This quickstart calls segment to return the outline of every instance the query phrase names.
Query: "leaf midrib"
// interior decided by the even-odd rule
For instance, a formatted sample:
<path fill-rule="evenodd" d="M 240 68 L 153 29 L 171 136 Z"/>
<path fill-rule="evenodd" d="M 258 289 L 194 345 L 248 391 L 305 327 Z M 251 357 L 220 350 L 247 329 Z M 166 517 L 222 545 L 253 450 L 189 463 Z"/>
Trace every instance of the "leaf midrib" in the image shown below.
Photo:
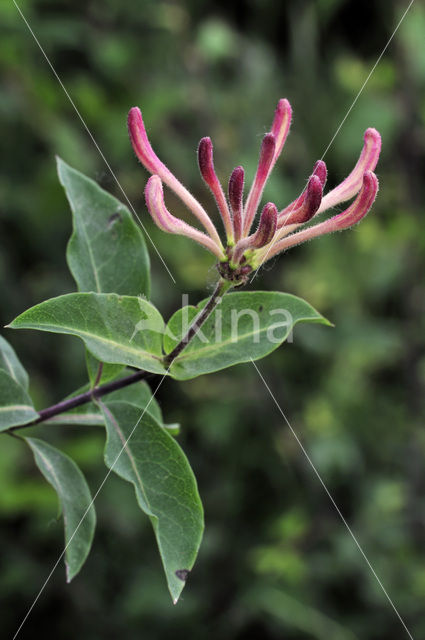
<path fill-rule="evenodd" d="M 112 345 L 130 353 L 137 355 L 145 354 L 160 363 L 161 357 L 141 348 L 137 349 L 132 348 L 122 343 L 114 341 L 99 335 L 80 329 L 75 331 L 69 328 L 69 330 L 65 325 L 43 324 L 44 325 L 28 322 L 23 323 L 25 324 L 18 325 L 14 325 L 19 328 L 33 328 L 47 331 L 51 330 L 55 332 L 74 335 L 78 337 L 81 335 L 94 339 L 99 342 Z M 10 326 L 13 328 L 13 322 Z"/>
<path fill-rule="evenodd" d="M 255 332 L 251 332 L 244 334 L 236 340 L 229 339 L 222 341 L 218 344 L 210 345 L 191 351 L 190 350 L 177 357 L 173 364 L 180 362 L 185 359 L 195 358 L 199 355 L 201 357 L 207 352 L 216 349 L 217 351 L 221 351 L 223 346 L 230 344 L 237 344 L 247 338 L 254 335 L 258 335 L 268 331 L 273 325 L 265 327 L 259 329 L 261 330 Z M 299 321 L 304 321 L 320 319 L 319 317 L 305 317 L 303 318 L 298 318 L 292 323 L 286 334 L 287 336 L 289 332 Z M 286 336 L 282 337 L 283 342 Z"/>
<path fill-rule="evenodd" d="M 4 412 L 14 410 L 29 410 L 37 415 L 36 411 L 34 409 L 31 405 L 5 405 L 7 406 L 0 407 L 0 412 Z"/>

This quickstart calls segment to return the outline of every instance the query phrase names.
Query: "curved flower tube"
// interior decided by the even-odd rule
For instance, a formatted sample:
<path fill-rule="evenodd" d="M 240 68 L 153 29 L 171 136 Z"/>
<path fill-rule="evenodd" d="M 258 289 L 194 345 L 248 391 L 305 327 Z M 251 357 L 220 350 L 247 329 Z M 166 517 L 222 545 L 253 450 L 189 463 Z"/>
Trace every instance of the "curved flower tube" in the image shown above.
<path fill-rule="evenodd" d="M 221 240 L 215 227 L 207 213 L 203 207 L 159 159 L 154 152 L 149 142 L 143 120 L 142 113 L 138 107 L 133 107 L 130 111 L 128 117 L 128 128 L 131 142 L 135 153 L 140 161 L 150 173 L 158 175 L 161 179 L 184 203 L 198 219 L 212 239 L 219 245 L 221 245 Z"/>
<path fill-rule="evenodd" d="M 225 256 L 220 246 L 204 233 L 196 229 L 182 220 L 172 215 L 165 206 L 164 197 L 161 178 L 157 175 L 153 175 L 148 181 L 145 188 L 145 197 L 147 207 L 156 225 L 162 230 L 169 233 L 180 235 L 185 235 L 206 248 L 220 260 L 225 260 Z"/>
<path fill-rule="evenodd" d="M 353 170 L 346 179 L 324 197 L 321 205 L 318 211 L 320 213 L 352 198 L 357 194 L 362 185 L 363 176 L 366 171 L 373 171 L 376 167 L 379 157 L 381 148 L 381 137 L 378 131 L 373 128 L 369 128 L 365 131 L 364 138 L 364 145 L 357 163 Z"/>
<path fill-rule="evenodd" d="M 210 137 L 201 138 L 198 148 L 198 161 L 200 172 L 204 180 L 209 187 L 214 196 L 225 227 L 228 243 L 232 245 L 234 238 L 234 231 L 229 209 L 221 183 L 219 181 L 215 172 L 213 158 L 213 147 Z"/>
<path fill-rule="evenodd" d="M 248 196 L 245 208 L 243 228 L 244 235 L 248 234 L 251 228 L 265 184 L 270 173 L 275 156 L 276 148 L 276 138 L 271 132 L 264 136 L 261 147 L 258 166 L 254 181 Z"/>
<path fill-rule="evenodd" d="M 326 183 L 327 177 L 327 168 L 325 162 L 320 160 L 314 164 L 312 175 L 309 177 L 317 176 L 321 182 L 322 188 L 322 192 Z M 279 219 L 284 219 L 284 217 L 288 215 L 303 204 L 307 194 L 307 190 L 305 189 L 300 196 L 291 203 L 286 207 L 279 213 Z"/>
<path fill-rule="evenodd" d="M 313 238 L 338 230 L 349 228 L 361 220 L 372 207 L 378 188 L 378 180 L 373 172 L 378 161 L 381 147 L 381 136 L 375 129 L 369 128 L 365 131 L 363 148 L 352 172 L 335 188 L 323 197 L 323 191 L 327 178 L 327 168 L 323 160 L 317 161 L 305 189 L 294 201 L 279 211 L 273 203 L 267 203 L 263 208 L 257 230 L 251 234 L 251 229 L 268 177 L 282 150 L 290 128 L 292 113 L 290 105 L 285 98 L 278 102 L 270 132 L 263 137 L 257 171 L 245 204 L 243 200 L 244 184 L 244 169 L 240 166 L 233 169 L 228 186 L 228 201 L 216 173 L 213 160 L 213 146 L 209 137 L 201 138 L 198 149 L 198 162 L 202 177 L 214 195 L 226 231 L 227 245 L 224 249 L 219 235 L 205 209 L 176 178 L 154 153 L 148 139 L 140 110 L 136 107 L 131 109 L 129 115 L 129 130 L 132 144 L 138 158 L 153 175 L 146 186 L 146 203 L 155 223 L 166 232 L 184 235 L 202 245 L 215 255 L 219 261 L 217 266 L 222 277 L 236 284 L 244 284 L 250 272 L 280 252 Z M 166 183 L 184 202 L 205 228 L 204 233 L 172 215 L 165 206 L 162 186 L 162 182 Z M 319 214 L 356 196 L 354 202 L 342 212 L 320 223 L 300 230 L 303 225 L 307 225 Z"/>
<path fill-rule="evenodd" d="M 362 186 L 354 202 L 344 211 L 323 222 L 291 235 L 275 243 L 259 257 L 260 260 L 258 264 L 261 264 L 275 255 L 289 248 L 307 241 L 313 238 L 336 231 L 350 228 L 366 216 L 373 204 L 379 187 L 378 180 L 375 174 L 371 171 L 368 171 L 363 175 Z"/>

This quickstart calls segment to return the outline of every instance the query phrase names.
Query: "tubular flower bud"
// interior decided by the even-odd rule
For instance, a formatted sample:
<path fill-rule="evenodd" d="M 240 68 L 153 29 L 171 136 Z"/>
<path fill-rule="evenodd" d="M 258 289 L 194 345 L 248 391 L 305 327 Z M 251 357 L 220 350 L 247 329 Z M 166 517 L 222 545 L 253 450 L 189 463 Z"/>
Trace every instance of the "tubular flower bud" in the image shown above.
<path fill-rule="evenodd" d="M 316 176 L 318 177 L 321 183 L 322 187 L 322 192 L 326 183 L 327 175 L 327 168 L 325 163 L 321 159 L 315 163 L 311 177 Z M 303 204 L 307 194 L 306 190 L 305 188 L 301 195 L 284 209 L 279 213 L 279 218 L 282 219 L 287 215 L 297 209 Z"/>
<path fill-rule="evenodd" d="M 228 190 L 229 200 L 233 216 L 233 225 L 235 241 L 237 242 L 241 237 L 242 233 L 243 213 L 243 201 L 244 179 L 244 168 L 240 166 L 234 169 L 229 180 Z"/>
<path fill-rule="evenodd" d="M 323 190 L 322 182 L 318 176 L 313 174 L 310 178 L 306 189 L 302 204 L 292 211 L 284 212 L 280 212 L 278 219 L 278 228 L 294 224 L 302 224 L 308 222 L 316 213 L 320 206 Z"/>
<path fill-rule="evenodd" d="M 240 259 L 245 251 L 249 249 L 259 249 L 263 247 L 271 241 L 275 234 L 277 226 L 277 208 L 275 204 L 270 202 L 265 205 L 262 211 L 257 229 L 255 233 L 239 241 L 235 248 L 233 256 L 233 261 L 237 263 Z"/>
<path fill-rule="evenodd" d="M 201 223 L 209 235 L 217 244 L 221 244 L 219 235 L 207 213 L 202 206 L 158 158 L 154 152 L 148 139 L 141 112 L 138 107 L 133 107 L 130 111 L 128 117 L 128 128 L 131 142 L 135 153 L 140 161 L 150 173 L 158 175 L 165 184 L 178 196 Z"/>
<path fill-rule="evenodd" d="M 204 233 L 196 229 L 182 220 L 172 215 L 165 206 L 163 191 L 161 179 L 158 175 L 153 175 L 148 181 L 145 188 L 145 197 L 147 207 L 156 225 L 162 230 L 169 233 L 180 235 L 184 235 L 202 245 L 215 255 L 221 260 L 225 257 L 220 246 L 215 243 L 211 238 Z"/>
<path fill-rule="evenodd" d="M 363 176 L 366 171 L 373 171 L 376 167 L 379 157 L 381 148 L 381 137 L 378 131 L 373 128 L 369 128 L 365 131 L 364 138 L 364 145 L 358 161 L 355 167 L 346 179 L 324 197 L 318 213 L 320 213 L 350 199 L 356 195 L 360 189 L 362 185 Z"/>
<path fill-rule="evenodd" d="M 279 212 L 274 204 L 269 202 L 263 208 L 258 226 L 254 233 L 250 232 L 267 180 L 274 165 L 281 152 L 289 131 L 292 113 L 288 100 L 283 99 L 278 102 L 270 132 L 263 137 L 256 175 L 244 205 L 243 199 L 244 185 L 244 169 L 240 166 L 235 168 L 230 177 L 228 187 L 228 201 L 215 171 L 213 157 L 213 146 L 209 137 L 201 138 L 198 149 L 198 162 L 202 177 L 214 195 L 227 234 L 227 246 L 224 248 L 216 229 L 204 208 L 157 157 L 149 142 L 140 110 L 136 107 L 130 110 L 128 124 L 131 142 L 138 158 L 153 175 L 147 183 L 145 192 L 147 205 L 154 222 L 163 230 L 169 233 L 184 235 L 205 247 L 219 259 L 218 269 L 222 277 L 233 282 L 237 286 L 247 281 L 250 272 L 278 253 L 315 237 L 353 226 L 365 216 L 373 204 L 378 188 L 378 182 L 374 173 L 381 147 L 381 135 L 373 128 L 367 129 L 364 135 L 364 144 L 359 158 L 353 170 L 343 182 L 323 197 L 323 191 L 327 178 L 327 169 L 323 160 L 317 161 L 305 189 L 295 200 Z M 171 214 L 165 206 L 162 183 L 166 184 L 175 192 L 202 224 L 207 233 L 195 228 Z M 353 202 L 342 212 L 318 224 L 301 229 L 302 225 L 307 225 L 319 213 L 353 198 Z"/>
<path fill-rule="evenodd" d="M 247 199 L 244 215 L 244 223 L 243 228 L 244 236 L 248 234 L 251 228 L 265 184 L 269 175 L 274 157 L 276 145 L 274 135 L 269 133 L 264 136 L 261 147 L 259 161 L 255 179 Z"/>
<path fill-rule="evenodd" d="M 274 119 L 272 124 L 271 131 L 275 138 L 275 151 L 272 163 L 272 167 L 279 158 L 289 132 L 292 116 L 292 110 L 289 101 L 285 99 L 280 99 L 275 112 Z"/>
<path fill-rule="evenodd" d="M 220 182 L 215 172 L 213 158 L 213 146 L 210 137 L 205 137 L 201 139 L 198 148 L 198 163 L 201 174 L 204 180 L 209 187 L 214 196 L 223 221 L 228 241 L 233 242 L 233 227 L 228 205 Z"/>
<path fill-rule="evenodd" d="M 360 222 L 370 210 L 375 199 L 378 189 L 378 180 L 375 174 L 371 171 L 367 171 L 363 177 L 362 186 L 354 202 L 344 211 L 323 222 L 293 234 L 275 243 L 263 258 L 269 259 L 282 251 L 316 237 L 336 231 L 346 229 Z"/>

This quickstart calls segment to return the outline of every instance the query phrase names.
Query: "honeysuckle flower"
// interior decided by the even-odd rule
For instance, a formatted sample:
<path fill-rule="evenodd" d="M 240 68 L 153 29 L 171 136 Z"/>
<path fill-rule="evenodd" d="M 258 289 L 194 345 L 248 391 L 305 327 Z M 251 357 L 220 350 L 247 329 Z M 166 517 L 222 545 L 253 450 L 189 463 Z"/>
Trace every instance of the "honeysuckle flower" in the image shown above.
<path fill-rule="evenodd" d="M 226 242 L 224 246 L 216 228 L 206 210 L 179 181 L 155 154 L 149 142 L 140 110 L 136 106 L 129 111 L 128 124 L 130 138 L 137 157 L 152 175 L 145 188 L 145 194 L 147 207 L 155 223 L 165 232 L 184 235 L 202 245 L 218 258 L 218 269 L 222 277 L 237 285 L 245 283 L 251 271 L 279 253 L 313 238 L 339 230 L 347 229 L 357 223 L 368 213 L 375 199 L 378 188 L 378 180 L 373 172 L 378 161 L 381 147 L 381 135 L 373 128 L 367 129 L 364 135 L 364 144 L 358 160 L 352 172 L 336 187 L 323 196 L 323 190 L 327 177 L 326 164 L 321 160 L 317 161 L 305 189 L 294 201 L 279 211 L 276 205 L 270 202 L 263 207 L 256 230 L 251 231 L 267 180 L 282 150 L 290 128 L 292 112 L 290 104 L 285 98 L 278 102 L 270 131 L 263 137 L 257 169 L 250 191 L 244 204 L 244 169 L 240 166 L 236 167 L 231 174 L 228 185 L 227 198 L 215 171 L 213 157 L 213 146 L 209 137 L 202 138 L 198 147 L 198 162 L 201 175 L 214 196 L 224 227 Z M 171 214 L 164 203 L 163 182 L 167 185 L 182 201 L 203 227 L 201 231 Z M 316 216 L 354 198 L 353 202 L 343 211 L 317 224 L 307 226 Z"/>

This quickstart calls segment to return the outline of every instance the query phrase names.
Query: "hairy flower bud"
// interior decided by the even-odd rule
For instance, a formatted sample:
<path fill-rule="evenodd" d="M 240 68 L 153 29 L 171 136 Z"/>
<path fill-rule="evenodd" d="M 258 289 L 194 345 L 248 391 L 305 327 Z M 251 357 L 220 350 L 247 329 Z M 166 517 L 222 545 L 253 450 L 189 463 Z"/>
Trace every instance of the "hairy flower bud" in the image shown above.
<path fill-rule="evenodd" d="M 363 177 L 366 171 L 374 171 L 379 158 L 381 147 L 381 137 L 378 131 L 373 128 L 369 128 L 365 131 L 364 138 L 364 145 L 358 161 L 353 170 L 346 179 L 324 197 L 318 212 L 320 213 L 350 199 L 356 195 L 362 186 Z"/>
<path fill-rule="evenodd" d="M 232 261 L 237 263 L 241 258 L 244 252 L 249 249 L 259 249 L 265 246 L 272 240 L 277 228 L 277 206 L 273 203 L 269 202 L 264 207 L 261 214 L 259 223 L 256 232 L 250 236 L 244 238 L 236 245 L 232 260 Z"/>
<path fill-rule="evenodd" d="M 148 181 L 145 188 L 145 197 L 147 207 L 156 225 L 162 230 L 169 233 L 180 235 L 184 235 L 204 246 L 221 260 L 225 257 L 220 245 L 218 245 L 207 235 L 178 218 L 172 215 L 165 206 L 162 184 L 160 177 L 154 174 Z"/>
<path fill-rule="evenodd" d="M 130 139 L 135 153 L 140 161 L 150 173 L 158 175 L 165 184 L 178 196 L 201 223 L 209 235 L 216 243 L 221 245 L 220 238 L 212 222 L 207 213 L 202 206 L 171 172 L 159 159 L 154 152 L 148 139 L 141 111 L 137 106 L 130 109 L 128 116 L 128 127 Z"/>
<path fill-rule="evenodd" d="M 316 213 L 320 206 L 322 198 L 322 193 L 323 187 L 320 178 L 316 175 L 312 175 L 309 180 L 305 192 L 305 196 L 301 205 L 292 211 L 283 212 L 279 214 L 278 223 L 278 228 L 294 224 L 302 224 L 308 222 Z"/>
<path fill-rule="evenodd" d="M 233 242 L 233 227 L 229 210 L 223 190 L 214 168 L 213 153 L 213 146 L 210 137 L 205 137 L 200 140 L 198 148 L 198 161 L 200 172 L 204 180 L 211 190 L 214 196 L 223 221 L 228 241 Z"/>
<path fill-rule="evenodd" d="M 244 236 L 248 234 L 251 228 L 265 184 L 269 175 L 273 162 L 276 146 L 276 139 L 272 133 L 269 133 L 264 136 L 261 147 L 259 161 L 257 170 L 253 185 L 247 199 L 244 215 L 244 221 L 243 230 Z"/>
<path fill-rule="evenodd" d="M 244 171 L 243 167 L 239 166 L 233 170 L 229 180 L 228 190 L 229 200 L 233 215 L 233 224 L 235 240 L 236 242 L 240 239 L 242 234 L 243 212 L 243 201 L 244 179 Z"/>
<path fill-rule="evenodd" d="M 342 212 L 323 222 L 288 236 L 277 242 L 267 251 L 267 255 L 263 255 L 263 261 L 270 258 L 278 253 L 291 247 L 302 243 L 313 238 L 339 230 L 344 230 L 358 223 L 369 211 L 375 199 L 378 189 L 378 180 L 375 174 L 371 171 L 366 171 L 363 177 L 362 186 L 356 198 L 350 206 Z"/>

